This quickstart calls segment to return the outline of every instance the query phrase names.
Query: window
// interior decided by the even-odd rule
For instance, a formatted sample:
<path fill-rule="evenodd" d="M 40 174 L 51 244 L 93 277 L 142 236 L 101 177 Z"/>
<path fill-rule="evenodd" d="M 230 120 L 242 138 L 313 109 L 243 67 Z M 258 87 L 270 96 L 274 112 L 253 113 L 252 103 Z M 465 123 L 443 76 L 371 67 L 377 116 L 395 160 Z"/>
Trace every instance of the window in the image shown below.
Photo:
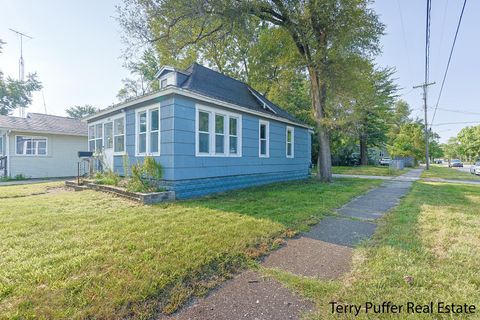
<path fill-rule="evenodd" d="M 147 112 L 142 112 L 138 114 L 138 124 L 139 128 L 138 133 L 138 153 L 141 154 L 145 154 L 147 150 L 147 141 L 146 143 L 147 137 Z"/>
<path fill-rule="evenodd" d="M 104 124 L 104 128 L 105 138 L 104 143 L 105 149 L 109 149 L 113 148 L 113 123 L 111 122 L 109 122 Z"/>
<path fill-rule="evenodd" d="M 120 117 L 122 118 L 115 119 L 114 122 L 114 133 L 113 131 L 114 137 L 114 152 L 124 152 L 125 150 L 125 134 L 124 117 Z"/>
<path fill-rule="evenodd" d="M 88 130 L 89 150 L 93 152 L 97 151 L 101 151 L 103 147 L 103 124 L 99 123 L 101 124 L 90 125 Z"/>
<path fill-rule="evenodd" d="M 232 117 L 229 120 L 229 153 L 232 154 L 238 154 L 238 118 Z"/>
<path fill-rule="evenodd" d="M 3 138 L 4 137 L 0 136 L 0 155 L 3 155 L 4 154 L 3 147 Z"/>
<path fill-rule="evenodd" d="M 88 133 L 89 147 L 89 151 L 95 151 L 95 127 L 96 126 L 93 125 L 89 126 Z"/>
<path fill-rule="evenodd" d="M 103 128 L 102 124 L 96 124 L 95 127 L 95 150 L 97 151 L 101 151 L 103 147 Z"/>
<path fill-rule="evenodd" d="M 286 157 L 289 158 L 293 158 L 294 156 L 294 128 L 292 127 L 287 126 L 286 129 Z"/>
<path fill-rule="evenodd" d="M 224 154 L 225 150 L 225 116 L 221 115 L 215 114 L 215 153 L 218 154 Z"/>
<path fill-rule="evenodd" d="M 210 141 L 210 131 L 209 133 L 210 127 L 209 123 L 210 113 L 208 112 L 200 111 L 199 114 L 198 128 L 199 136 L 198 142 L 199 146 L 199 153 L 210 153 L 209 143 Z"/>
<path fill-rule="evenodd" d="M 196 133 L 196 156 L 241 156 L 241 116 L 237 114 L 231 113 L 226 111 L 204 106 L 197 106 Z"/>
<path fill-rule="evenodd" d="M 16 155 L 26 155 L 39 156 L 37 155 L 43 156 L 47 155 L 47 138 L 43 137 L 16 136 Z"/>
<path fill-rule="evenodd" d="M 160 111 L 159 107 L 148 107 L 138 111 L 137 114 L 137 129 L 136 151 L 137 155 L 159 155 L 160 149 Z"/>
<path fill-rule="evenodd" d="M 159 151 L 159 110 L 157 109 L 153 109 L 155 110 L 150 110 L 150 150 L 149 148 L 150 153 L 158 153 Z"/>
<path fill-rule="evenodd" d="M 269 157 L 269 122 L 261 120 L 259 122 L 259 157 Z"/>
<path fill-rule="evenodd" d="M 168 83 L 168 79 L 162 79 L 160 83 L 161 83 L 161 88 L 165 88 L 166 87 Z"/>

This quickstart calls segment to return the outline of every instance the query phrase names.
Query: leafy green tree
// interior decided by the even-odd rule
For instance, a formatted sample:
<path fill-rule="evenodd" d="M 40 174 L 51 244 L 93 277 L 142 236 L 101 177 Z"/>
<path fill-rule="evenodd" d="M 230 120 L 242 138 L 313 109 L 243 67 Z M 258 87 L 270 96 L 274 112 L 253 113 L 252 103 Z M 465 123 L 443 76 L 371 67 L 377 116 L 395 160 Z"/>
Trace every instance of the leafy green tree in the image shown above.
<path fill-rule="evenodd" d="M 444 154 L 448 159 L 461 158 L 461 153 L 462 155 L 460 143 L 458 141 L 456 137 L 452 137 L 448 139 L 447 143 L 441 146 L 443 150 Z"/>
<path fill-rule="evenodd" d="M 403 124 L 410 123 L 412 122 L 411 115 L 411 111 L 412 111 L 410 107 L 406 101 L 400 99 L 395 102 L 393 106 L 390 121 L 390 127 L 388 135 L 390 139 L 394 139 L 396 135 L 400 132 L 400 129 Z"/>
<path fill-rule="evenodd" d="M 26 108 L 32 103 L 32 93 L 41 90 L 42 86 L 40 81 L 38 81 L 36 73 L 26 75 L 27 80 L 23 81 L 15 80 L 10 77 L 5 78 L 2 72 L 0 70 L 0 115 L 7 115 L 14 111 L 15 109 L 21 107 Z M 0 38 L 0 54 L 2 47 L 5 43 Z"/>
<path fill-rule="evenodd" d="M 480 158 L 480 125 L 478 126 L 469 126 L 464 128 L 459 132 L 457 136 L 457 140 L 460 145 L 459 151 L 461 151 L 461 155 L 469 161 L 474 161 Z"/>
<path fill-rule="evenodd" d="M 383 31 L 383 25 L 379 22 L 378 17 L 368 6 L 370 1 L 362 0 L 353 0 L 265 1 L 259 0 L 249 1 L 222 0 L 210 2 L 199 0 L 166 0 L 159 2 L 151 0 L 124 0 L 124 6 L 119 9 L 119 21 L 130 36 L 161 47 L 159 51 L 161 60 L 169 56 L 185 61 L 190 59 L 204 58 L 210 61 L 216 61 L 210 55 L 211 51 L 201 52 L 196 45 L 204 42 L 205 48 L 212 47 L 217 54 L 227 47 L 235 48 L 230 39 L 238 40 L 238 48 L 245 48 L 243 40 L 250 42 L 249 31 L 256 37 L 259 33 L 258 29 L 267 26 L 268 30 L 282 29 L 288 35 L 291 43 L 295 49 L 297 66 L 303 68 L 308 76 L 311 101 L 311 108 L 315 121 L 317 142 L 320 150 L 317 163 L 319 168 L 318 177 L 323 181 L 331 181 L 330 129 L 327 124 L 332 119 L 327 109 L 327 104 L 335 71 L 347 62 L 351 56 L 362 56 L 366 57 L 379 52 L 379 38 Z M 232 55 L 231 63 L 223 63 L 234 70 L 245 69 L 243 65 L 238 63 L 240 55 Z M 223 59 L 229 56 L 220 55 Z M 162 50 L 169 50 L 167 54 Z"/>
<path fill-rule="evenodd" d="M 79 105 L 68 108 L 65 111 L 69 117 L 77 119 L 81 119 L 94 114 L 98 112 L 100 110 L 90 105 L 78 106 Z"/>
<path fill-rule="evenodd" d="M 402 125 L 401 126 L 399 132 L 395 138 L 393 139 L 392 144 L 388 146 L 388 150 L 389 154 L 393 157 L 413 157 L 417 162 L 425 157 L 425 143 L 423 127 L 421 124 L 415 123 L 407 123 Z"/>

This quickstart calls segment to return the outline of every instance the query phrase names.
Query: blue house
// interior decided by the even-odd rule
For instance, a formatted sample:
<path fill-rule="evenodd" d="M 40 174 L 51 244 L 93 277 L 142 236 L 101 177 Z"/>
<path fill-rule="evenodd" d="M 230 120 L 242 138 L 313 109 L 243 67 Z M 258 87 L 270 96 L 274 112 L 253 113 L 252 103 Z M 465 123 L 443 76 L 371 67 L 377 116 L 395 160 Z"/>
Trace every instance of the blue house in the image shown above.
<path fill-rule="evenodd" d="M 147 155 L 152 155 L 164 168 L 163 185 L 176 193 L 178 199 L 194 197 L 216 192 L 281 181 L 308 178 L 311 159 L 311 128 L 274 104 L 246 84 L 198 64 L 193 64 L 186 71 L 165 66 L 157 74 L 161 89 L 153 93 L 107 108 L 88 118 L 88 139 L 90 151 L 101 150 L 107 167 L 123 175 L 124 161 L 127 157 L 130 164 L 140 161 Z"/>

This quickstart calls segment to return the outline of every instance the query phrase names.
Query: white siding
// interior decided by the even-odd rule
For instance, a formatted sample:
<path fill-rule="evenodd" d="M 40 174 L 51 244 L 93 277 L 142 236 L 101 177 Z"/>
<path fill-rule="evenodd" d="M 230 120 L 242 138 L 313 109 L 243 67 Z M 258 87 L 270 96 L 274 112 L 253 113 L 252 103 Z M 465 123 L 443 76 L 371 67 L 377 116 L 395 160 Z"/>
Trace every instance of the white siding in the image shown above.
<path fill-rule="evenodd" d="M 76 176 L 77 173 L 78 151 L 86 151 L 88 148 L 87 141 L 87 137 L 45 134 L 37 134 L 17 132 L 11 132 L 9 136 L 9 152 L 10 170 L 9 174 L 12 178 L 16 175 L 21 174 L 27 177 L 32 178 L 65 177 Z M 48 148 L 46 156 L 24 156 L 15 154 L 15 137 L 20 135 L 27 136 L 40 136 L 48 138 Z"/>

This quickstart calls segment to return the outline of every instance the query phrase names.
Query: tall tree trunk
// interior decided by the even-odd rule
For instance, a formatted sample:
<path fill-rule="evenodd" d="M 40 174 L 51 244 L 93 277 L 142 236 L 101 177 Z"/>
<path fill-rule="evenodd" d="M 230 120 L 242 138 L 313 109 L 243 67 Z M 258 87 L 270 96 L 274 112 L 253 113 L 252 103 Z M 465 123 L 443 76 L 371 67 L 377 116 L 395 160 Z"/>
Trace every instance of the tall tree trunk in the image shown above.
<path fill-rule="evenodd" d="M 319 147 L 317 162 L 317 178 L 323 182 L 331 182 L 332 178 L 331 163 L 331 158 L 330 141 L 327 129 L 324 126 L 322 122 L 324 118 L 324 108 L 326 101 L 326 85 L 323 81 L 322 84 L 319 79 L 318 72 L 314 66 L 309 66 L 308 70 L 310 78 L 312 101 L 312 107 L 314 112 L 316 124 L 316 136 Z"/>
<path fill-rule="evenodd" d="M 367 139 L 367 135 L 363 133 L 361 133 L 359 138 L 360 144 L 360 164 L 363 166 L 368 165 L 368 156 Z"/>

